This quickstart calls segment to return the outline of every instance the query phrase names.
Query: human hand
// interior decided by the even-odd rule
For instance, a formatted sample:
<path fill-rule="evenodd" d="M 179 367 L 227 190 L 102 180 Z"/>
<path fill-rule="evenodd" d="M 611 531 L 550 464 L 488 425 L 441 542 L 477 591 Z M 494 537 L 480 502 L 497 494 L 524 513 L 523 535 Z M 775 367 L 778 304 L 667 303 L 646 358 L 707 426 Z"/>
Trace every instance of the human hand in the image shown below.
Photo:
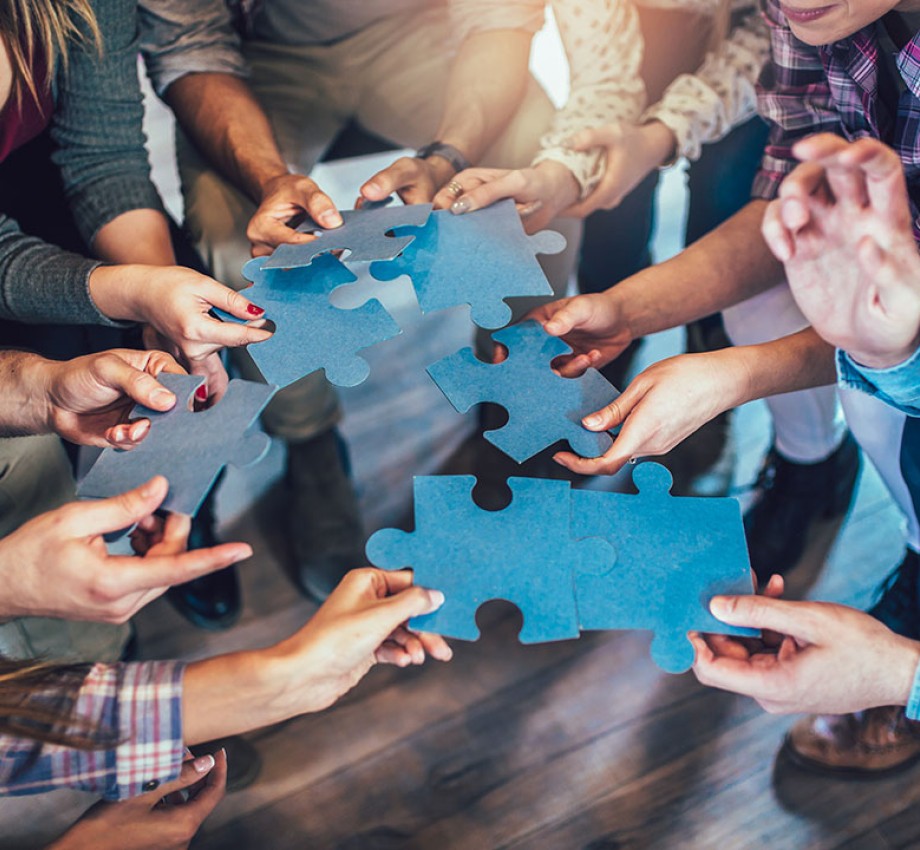
<path fill-rule="evenodd" d="M 230 543 L 186 553 L 189 517 L 170 515 L 162 527 L 150 518 L 168 494 L 168 482 L 160 475 L 137 488 L 107 500 L 75 502 L 37 517 L 0 540 L 0 567 L 3 577 L 0 593 L 0 617 L 43 616 L 114 623 L 122 623 L 174 584 L 187 582 L 251 556 L 253 550 L 245 543 Z M 102 535 L 138 524 L 136 543 L 145 553 L 143 558 L 108 555 Z"/>
<path fill-rule="evenodd" d="M 432 202 L 439 190 L 448 183 L 455 174 L 453 166 L 445 159 L 437 155 L 424 159 L 413 157 L 401 157 L 389 166 L 378 172 L 362 185 L 359 200 L 382 201 L 396 193 L 405 204 L 416 204 Z"/>
<path fill-rule="evenodd" d="M 218 402 L 226 391 L 230 380 L 220 353 L 216 352 L 200 359 L 189 362 L 184 358 L 181 349 L 160 333 L 152 325 L 145 325 L 142 330 L 142 338 L 145 348 L 150 351 L 160 351 L 168 353 L 175 359 L 185 365 L 189 374 L 205 378 L 205 383 L 196 391 L 195 406 L 204 405 L 209 401 Z"/>
<path fill-rule="evenodd" d="M 553 458 L 563 466 L 583 475 L 615 474 L 632 458 L 665 454 L 708 421 L 733 406 L 742 393 L 746 372 L 737 362 L 732 348 L 720 351 L 676 356 L 654 363 L 634 378 L 623 393 L 604 408 L 585 417 L 582 423 L 591 431 L 607 431 L 623 426 L 605 455 L 595 458 L 582 458 L 570 452 L 558 452 Z"/>
<path fill-rule="evenodd" d="M 448 208 L 456 215 L 484 208 L 502 199 L 513 198 L 527 233 L 534 233 L 543 229 L 564 209 L 570 206 L 578 197 L 580 187 L 569 169 L 560 163 L 546 160 L 534 167 L 514 170 L 507 169 L 475 168 L 466 169 L 455 176 L 452 181 L 463 189 L 459 196 L 444 187 L 435 197 L 435 207 Z"/>
<path fill-rule="evenodd" d="M 849 353 L 857 362 L 872 368 L 888 368 L 907 360 L 920 345 L 920 262 L 914 237 L 902 165 L 896 153 L 875 139 L 863 139 L 851 144 L 832 134 L 822 134 L 800 141 L 792 150 L 803 162 L 782 182 L 779 198 L 767 206 L 762 227 L 763 236 L 776 257 L 785 264 L 789 285 L 799 307 L 822 338 Z"/>
<path fill-rule="evenodd" d="M 561 215 L 579 218 L 583 218 L 596 210 L 615 208 L 652 171 L 668 162 L 673 157 L 676 141 L 674 133 L 658 120 L 641 125 L 606 125 L 598 128 L 581 130 L 572 139 L 569 146 L 576 151 L 587 151 L 600 147 L 605 148 L 606 160 L 604 173 L 594 190 L 582 201 L 563 210 Z"/>
<path fill-rule="evenodd" d="M 453 652 L 441 636 L 412 632 L 404 625 L 408 619 L 437 610 L 444 601 L 441 592 L 412 586 L 412 574 L 408 571 L 387 571 L 365 568 L 350 571 L 308 623 L 296 634 L 273 649 L 273 654 L 290 664 L 291 687 L 287 695 L 288 707 L 284 713 L 288 716 L 327 708 L 358 683 L 377 661 L 402 667 L 423 663 L 427 654 L 440 661 L 450 661 Z"/>
<path fill-rule="evenodd" d="M 107 316 L 114 319 L 148 323 L 158 333 L 175 345 L 184 365 L 189 366 L 191 371 L 224 347 L 234 347 L 261 342 L 271 337 L 270 332 L 254 325 L 262 324 L 264 311 L 240 294 L 210 278 L 186 268 L 127 265 L 123 266 L 99 266 L 90 275 L 90 292 L 97 307 Z M 208 314 L 216 307 L 238 318 L 251 320 L 249 324 L 225 323 Z"/>
<path fill-rule="evenodd" d="M 149 419 L 128 420 L 135 403 L 160 411 L 170 410 L 177 403 L 174 395 L 154 378 L 162 372 L 183 373 L 181 368 L 170 355 L 163 352 L 117 349 L 64 361 L 41 361 L 45 392 L 48 408 L 47 419 L 52 431 L 77 444 L 126 449 L 134 447 L 146 436 L 150 426 Z"/>
<path fill-rule="evenodd" d="M 262 200 L 247 226 L 247 236 L 252 246 L 252 256 L 257 257 L 271 254 L 277 246 L 283 243 L 301 244 L 313 241 L 316 237 L 309 233 L 300 233 L 288 224 L 292 219 L 306 214 L 325 230 L 342 226 L 342 217 L 332 201 L 311 178 L 303 175 L 286 173 L 278 176 L 268 181 L 263 188 Z"/>
<path fill-rule="evenodd" d="M 101 802 L 94 805 L 62 836 L 50 846 L 47 850 L 185 850 L 204 821 L 223 798 L 226 790 L 227 762 L 225 751 L 221 750 L 214 756 L 202 756 L 184 763 L 178 779 L 160 786 L 157 790 L 120 802 Z"/>
<path fill-rule="evenodd" d="M 784 635 L 778 648 L 744 653 L 736 643 L 728 653 L 697 635 L 691 638 L 697 655 L 693 671 L 702 684 L 752 697 L 769 713 L 819 713 L 842 714 L 882 705 L 906 705 L 914 674 L 920 659 L 920 644 L 897 635 L 868 614 L 840 605 L 821 602 L 786 601 L 758 596 L 714 597 L 710 609 L 717 618 L 732 625 L 764 629 Z"/>

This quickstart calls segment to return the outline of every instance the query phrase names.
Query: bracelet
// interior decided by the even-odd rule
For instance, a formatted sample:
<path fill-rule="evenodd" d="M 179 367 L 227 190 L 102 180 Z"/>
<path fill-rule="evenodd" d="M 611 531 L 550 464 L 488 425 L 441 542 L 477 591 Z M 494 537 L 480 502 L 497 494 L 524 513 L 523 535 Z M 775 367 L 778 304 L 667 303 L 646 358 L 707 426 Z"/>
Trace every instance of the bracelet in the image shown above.
<path fill-rule="evenodd" d="M 911 720 L 920 720 L 920 663 L 918 663 L 905 710 L 906 717 Z"/>
<path fill-rule="evenodd" d="M 452 145 L 439 141 L 435 141 L 426 145 L 418 150 L 415 155 L 416 158 L 425 159 L 431 156 L 438 156 L 449 162 L 454 169 L 456 174 L 470 167 L 471 163 L 466 158 L 457 148 Z"/>

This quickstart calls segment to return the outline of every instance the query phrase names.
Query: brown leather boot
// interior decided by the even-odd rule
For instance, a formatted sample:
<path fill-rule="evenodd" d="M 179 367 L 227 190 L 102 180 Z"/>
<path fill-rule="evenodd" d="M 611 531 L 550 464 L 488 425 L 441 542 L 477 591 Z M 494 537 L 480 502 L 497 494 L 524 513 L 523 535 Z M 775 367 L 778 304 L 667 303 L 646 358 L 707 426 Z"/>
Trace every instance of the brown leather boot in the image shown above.
<path fill-rule="evenodd" d="M 920 759 L 920 722 L 907 720 L 902 706 L 885 706 L 845 715 L 812 715 L 799 720 L 787 734 L 781 753 L 797 766 L 826 775 L 872 778 L 905 769 Z"/>

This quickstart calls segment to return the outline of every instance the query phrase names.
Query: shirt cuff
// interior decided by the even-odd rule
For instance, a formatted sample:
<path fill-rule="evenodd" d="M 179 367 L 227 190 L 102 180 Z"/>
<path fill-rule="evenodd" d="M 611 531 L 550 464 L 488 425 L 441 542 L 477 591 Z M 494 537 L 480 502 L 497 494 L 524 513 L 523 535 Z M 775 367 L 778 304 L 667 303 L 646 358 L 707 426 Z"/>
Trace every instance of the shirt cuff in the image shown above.
<path fill-rule="evenodd" d="M 885 369 L 874 369 L 859 364 L 843 350 L 837 350 L 837 363 L 838 381 L 842 386 L 864 392 L 877 398 L 909 416 L 920 417 L 920 348 L 902 363 Z"/>

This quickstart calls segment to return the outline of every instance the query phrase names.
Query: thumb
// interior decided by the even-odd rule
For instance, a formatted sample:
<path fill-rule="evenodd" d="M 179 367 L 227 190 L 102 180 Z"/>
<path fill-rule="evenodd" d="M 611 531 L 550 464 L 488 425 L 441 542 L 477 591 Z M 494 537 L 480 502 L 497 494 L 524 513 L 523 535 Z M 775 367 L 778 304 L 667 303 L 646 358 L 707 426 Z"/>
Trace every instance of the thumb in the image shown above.
<path fill-rule="evenodd" d="M 544 331 L 553 336 L 564 336 L 587 321 L 591 313 L 590 306 L 582 297 L 576 296 L 565 302 L 559 302 L 558 309 L 549 316 L 543 323 Z M 544 311 L 552 310 L 553 304 L 544 306 Z"/>
<path fill-rule="evenodd" d="M 175 395 L 165 387 L 152 375 L 131 365 L 119 356 L 118 355 L 100 357 L 95 364 L 100 381 L 109 387 L 122 393 L 134 401 L 154 410 L 164 411 L 172 408 L 176 401 Z"/>
<path fill-rule="evenodd" d="M 159 802 L 159 800 L 169 795 L 187 788 L 199 782 L 212 771 L 216 764 L 215 755 L 204 755 L 187 761 L 182 764 L 180 774 L 176 779 L 159 785 L 155 790 L 144 795 L 147 799 Z"/>
<path fill-rule="evenodd" d="M 75 503 L 69 507 L 72 515 L 69 529 L 77 536 L 83 537 L 99 535 L 128 528 L 154 512 L 167 496 L 169 486 L 165 477 L 158 475 L 136 488 L 113 497 L 96 501 L 87 501 Z"/>
<path fill-rule="evenodd" d="M 730 625 L 764 629 L 799 638 L 809 643 L 814 642 L 815 635 L 808 614 L 807 603 L 769 598 L 761 595 L 746 595 L 744 596 L 715 596 L 710 603 L 710 611 L 718 619 Z"/>
<path fill-rule="evenodd" d="M 586 151 L 596 147 L 608 146 L 616 142 L 619 136 L 617 128 L 608 125 L 600 127 L 580 130 L 569 139 L 568 146 L 575 151 Z"/>
<path fill-rule="evenodd" d="M 608 431 L 622 424 L 631 411 L 635 403 L 629 400 L 629 393 L 626 392 L 614 399 L 608 404 L 599 410 L 584 417 L 582 421 L 585 427 L 594 431 Z"/>

